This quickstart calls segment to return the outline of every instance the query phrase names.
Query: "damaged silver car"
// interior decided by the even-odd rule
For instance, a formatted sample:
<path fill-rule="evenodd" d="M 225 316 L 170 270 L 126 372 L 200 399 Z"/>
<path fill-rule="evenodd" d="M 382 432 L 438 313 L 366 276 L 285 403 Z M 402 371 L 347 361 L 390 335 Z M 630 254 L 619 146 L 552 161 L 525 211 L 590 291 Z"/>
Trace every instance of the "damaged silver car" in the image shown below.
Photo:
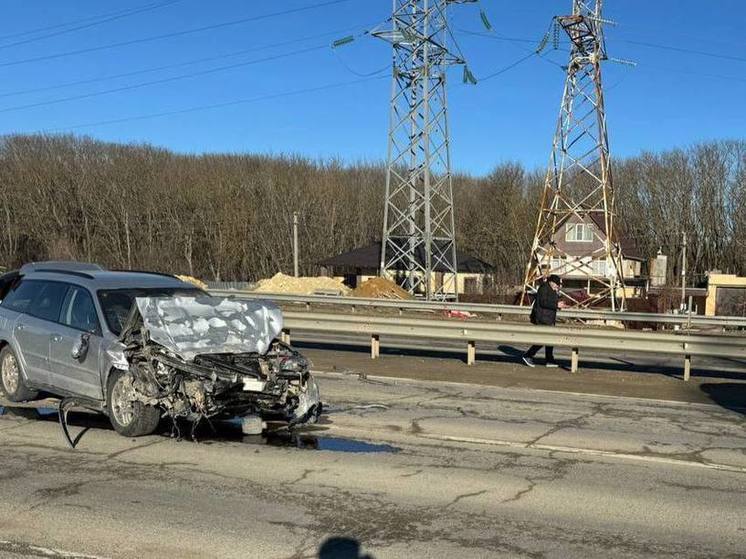
<path fill-rule="evenodd" d="M 111 377 L 108 397 L 111 421 L 117 431 L 126 435 L 137 435 L 151 432 L 158 423 L 161 412 L 175 421 L 180 418 L 191 421 L 196 426 L 201 420 L 216 417 L 242 417 L 247 431 L 251 429 L 251 419 L 288 421 L 291 425 L 315 420 L 321 410 L 318 388 L 308 369 L 308 361 L 295 350 L 276 339 L 282 328 L 282 314 L 272 303 L 203 296 L 138 297 L 120 338 L 121 348 L 108 350 L 117 370 Z"/>
<path fill-rule="evenodd" d="M 204 291 L 168 275 L 134 272 L 111 272 L 94 265 L 71 263 L 38 263 L 0 277 L 0 385 L 7 398 L 13 401 L 33 400 L 41 391 L 61 397 L 60 416 L 62 421 L 66 405 L 78 405 L 105 412 L 116 431 L 125 436 L 140 436 L 154 432 L 162 418 L 168 418 L 177 431 L 180 420 L 192 422 L 192 435 L 199 422 L 240 417 L 246 433 L 258 433 L 266 421 L 281 421 L 293 425 L 315 421 L 322 410 L 318 388 L 310 373 L 308 361 L 294 349 L 276 339 L 282 328 L 282 313 L 273 303 L 208 296 Z"/>

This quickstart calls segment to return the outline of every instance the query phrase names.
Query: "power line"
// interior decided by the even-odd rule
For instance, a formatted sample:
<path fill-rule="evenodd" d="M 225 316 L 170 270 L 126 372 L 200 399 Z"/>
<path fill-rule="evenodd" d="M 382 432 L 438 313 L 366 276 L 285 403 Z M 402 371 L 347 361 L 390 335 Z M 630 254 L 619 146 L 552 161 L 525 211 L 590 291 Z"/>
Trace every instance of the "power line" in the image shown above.
<path fill-rule="evenodd" d="M 480 83 L 503 74 L 535 56 L 544 61 L 551 64 L 564 69 L 563 65 L 544 57 L 541 52 L 545 46 L 548 36 L 548 32 L 542 41 L 538 41 L 529 39 L 502 36 L 493 31 L 490 26 L 490 32 L 486 33 L 459 29 L 459 32 L 471 35 L 483 37 L 498 40 L 519 43 L 518 48 L 529 53 L 512 63 L 483 77 L 479 78 Z M 528 48 L 522 45 L 524 43 L 539 45 L 537 48 L 533 49 Z"/>
<path fill-rule="evenodd" d="M 746 82 L 746 78 L 743 78 L 735 76 L 731 76 L 694 71 L 677 69 L 671 68 L 667 66 L 662 66 L 654 65 L 642 64 L 637 67 L 642 70 L 652 70 L 659 73 L 660 71 L 677 74 L 694 76 L 707 78 L 720 79 L 730 81 Z"/>
<path fill-rule="evenodd" d="M 185 74 L 138 83 L 119 87 L 97 92 L 87 93 L 51 100 L 0 109 L 0 113 L 11 112 L 85 99 L 115 93 L 137 89 L 149 86 L 167 83 L 184 79 L 216 73 L 247 66 L 266 62 L 328 48 L 328 44 L 318 46 L 310 47 L 282 54 L 270 56 L 259 59 L 222 66 Z"/>
<path fill-rule="evenodd" d="M 327 32 L 288 40 L 235 51 L 221 55 L 200 58 L 178 63 L 156 66 L 107 76 L 97 77 L 22 90 L 0 93 L 0 98 L 16 96 L 55 90 L 80 85 L 103 82 L 125 77 L 130 77 L 143 74 L 225 59 L 262 50 L 286 46 L 309 40 L 319 39 L 336 35 L 342 32 L 360 28 L 365 26 L 360 25 L 353 27 L 348 27 Z"/>
<path fill-rule="evenodd" d="M 664 50 L 689 54 L 694 54 L 708 57 L 721 59 L 742 62 L 746 62 L 746 58 L 735 56 L 709 52 L 693 49 L 677 47 L 646 42 L 638 41 L 624 40 L 622 41 L 629 44 Z"/>
<path fill-rule="evenodd" d="M 374 77 L 330 84 L 267 95 L 219 103 L 191 107 L 183 109 L 160 112 L 121 118 L 81 124 L 41 131 L 43 133 L 59 132 L 69 130 L 130 122 L 172 116 L 222 108 L 287 97 L 314 93 L 387 78 L 387 76 Z"/>
<path fill-rule="evenodd" d="M 457 31 L 464 34 L 488 38 L 510 42 L 520 43 L 524 43 L 537 44 L 537 40 L 533 39 L 503 36 L 493 32 L 489 33 L 485 32 L 480 32 L 472 31 L 464 29 L 458 29 Z"/>
<path fill-rule="evenodd" d="M 342 58 L 337 49 L 332 48 L 332 51 L 338 61 L 347 71 L 356 76 L 361 77 L 368 77 L 377 75 L 390 69 L 390 63 L 376 70 L 369 72 L 358 72 L 353 68 Z"/>
<path fill-rule="evenodd" d="M 184 0 L 167 0 L 169 1 L 149 5 L 139 8 L 126 10 L 104 18 L 70 28 L 61 30 L 41 36 L 30 38 L 4 45 L 0 45 L 0 49 L 4 49 L 22 45 L 66 34 L 78 31 L 132 16 L 137 15 L 181 2 Z"/>
<path fill-rule="evenodd" d="M 479 78 L 479 81 L 482 82 L 489 80 L 507 72 L 512 69 L 516 67 L 525 61 L 529 60 L 535 56 L 541 56 L 536 52 L 532 52 L 530 53 L 505 67 L 504 67 L 485 76 Z"/>
<path fill-rule="evenodd" d="M 90 16 L 75 20 L 37 28 L 11 34 L 0 36 L 0 41 L 17 38 L 62 28 L 74 25 L 78 25 L 96 20 L 99 20 L 131 12 L 131 11 L 155 6 L 157 4 L 150 4 L 136 8 L 128 8 L 124 10 L 118 10 L 114 12 L 108 12 L 104 14 L 100 14 L 95 16 Z"/>
<path fill-rule="evenodd" d="M 181 36 L 238 25 L 291 14 L 304 12 L 310 10 L 348 2 L 352 0 L 328 0 L 306 6 L 284 10 L 276 12 L 234 20 L 158 35 L 81 49 L 24 59 L 0 63 L 0 67 L 5 67 L 56 59 L 76 55 L 83 54 L 160 40 L 174 37 Z"/>

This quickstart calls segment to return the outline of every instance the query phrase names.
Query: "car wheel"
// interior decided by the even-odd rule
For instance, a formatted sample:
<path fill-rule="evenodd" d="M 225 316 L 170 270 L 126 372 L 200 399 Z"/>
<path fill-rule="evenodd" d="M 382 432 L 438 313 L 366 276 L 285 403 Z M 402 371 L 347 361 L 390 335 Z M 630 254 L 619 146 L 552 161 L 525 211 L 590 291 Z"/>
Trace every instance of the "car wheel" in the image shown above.
<path fill-rule="evenodd" d="M 21 366 L 13 350 L 8 345 L 0 351 L 0 384 L 8 400 L 15 402 L 22 402 L 32 400 L 38 397 L 38 392 L 27 387 L 24 381 Z"/>
<path fill-rule="evenodd" d="M 107 384 L 107 410 L 110 422 L 117 433 L 129 437 L 134 437 L 152 434 L 157 429 L 160 419 L 160 413 L 158 408 L 146 405 L 141 402 L 134 400 L 132 393 L 133 389 L 131 376 L 121 371 L 115 371 L 110 374 Z"/>

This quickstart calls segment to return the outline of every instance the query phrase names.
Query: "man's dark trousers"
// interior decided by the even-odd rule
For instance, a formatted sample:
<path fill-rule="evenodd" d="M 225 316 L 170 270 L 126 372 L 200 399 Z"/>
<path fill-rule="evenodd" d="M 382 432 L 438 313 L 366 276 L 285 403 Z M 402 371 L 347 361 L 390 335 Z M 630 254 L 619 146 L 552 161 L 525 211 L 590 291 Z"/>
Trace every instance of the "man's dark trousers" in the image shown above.
<path fill-rule="evenodd" d="M 533 358 L 541 348 L 541 345 L 532 345 L 529 349 L 524 355 L 524 357 Z M 554 362 L 553 346 L 545 346 L 545 354 L 547 362 Z"/>

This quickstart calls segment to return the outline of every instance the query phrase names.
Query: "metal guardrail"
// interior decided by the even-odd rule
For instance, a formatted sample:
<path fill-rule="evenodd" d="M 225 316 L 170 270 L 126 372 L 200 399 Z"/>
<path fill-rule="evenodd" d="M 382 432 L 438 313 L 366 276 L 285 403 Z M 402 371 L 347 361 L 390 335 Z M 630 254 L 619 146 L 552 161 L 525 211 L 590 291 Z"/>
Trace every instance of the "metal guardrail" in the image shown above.
<path fill-rule="evenodd" d="M 579 328 L 567 326 L 550 327 L 497 322 L 463 321 L 444 319 L 375 316 L 305 311 L 285 311 L 283 338 L 289 342 L 290 331 L 299 331 L 344 334 L 362 334 L 370 336 L 372 359 L 380 356 L 380 336 L 414 339 L 458 340 L 466 343 L 467 364 L 473 364 L 476 358 L 477 343 L 511 343 L 523 345 L 535 344 L 568 347 L 572 350 L 571 371 L 577 373 L 580 349 L 599 349 L 609 351 L 628 351 L 634 353 L 656 353 L 682 356 L 684 360 L 684 379 L 689 381 L 692 356 L 722 357 L 746 360 L 746 339 L 732 336 L 683 333 L 668 333 Z"/>
<path fill-rule="evenodd" d="M 233 296 L 252 299 L 266 299 L 281 303 L 299 304 L 310 308 L 314 305 L 339 305 L 350 309 L 354 312 L 358 309 L 387 308 L 396 309 L 400 311 L 461 311 L 483 315 L 512 316 L 528 316 L 531 312 L 530 307 L 509 305 L 456 303 L 410 300 L 373 299 L 311 295 L 274 294 L 227 290 L 210 290 L 214 295 Z M 687 327 L 691 326 L 728 328 L 741 327 L 746 328 L 746 317 L 726 317 L 718 316 L 710 317 L 688 314 L 662 314 L 631 312 L 621 312 L 606 310 L 569 309 L 559 311 L 558 319 L 570 319 L 648 323 L 655 324 L 669 324 Z"/>
<path fill-rule="evenodd" d="M 461 341 L 466 343 L 467 365 L 475 363 L 477 343 L 510 343 L 524 345 L 545 345 L 567 347 L 572 349 L 571 371 L 577 373 L 580 349 L 676 355 L 684 358 L 684 379 L 689 380 L 691 372 L 691 360 L 693 356 L 720 357 L 746 360 L 746 337 L 686 332 L 649 332 L 643 331 L 577 327 L 565 325 L 551 327 L 512 322 L 375 315 L 352 313 L 319 312 L 311 310 L 314 304 L 343 305 L 354 311 L 358 308 L 392 308 L 400 310 L 421 310 L 434 311 L 457 310 L 482 314 L 515 315 L 528 315 L 531 308 L 507 305 L 469 304 L 358 298 L 254 293 L 235 291 L 211 290 L 211 294 L 236 296 L 240 298 L 272 300 L 279 303 L 303 304 L 306 310 L 285 310 L 283 337 L 288 342 L 291 331 L 296 331 L 337 334 L 362 334 L 370 337 L 372 359 L 380 356 L 380 337 Z M 746 319 L 735 317 L 696 317 L 685 315 L 668 315 L 573 309 L 561 311 L 560 317 L 623 321 L 656 322 L 679 324 L 730 326 L 746 326 Z"/>

